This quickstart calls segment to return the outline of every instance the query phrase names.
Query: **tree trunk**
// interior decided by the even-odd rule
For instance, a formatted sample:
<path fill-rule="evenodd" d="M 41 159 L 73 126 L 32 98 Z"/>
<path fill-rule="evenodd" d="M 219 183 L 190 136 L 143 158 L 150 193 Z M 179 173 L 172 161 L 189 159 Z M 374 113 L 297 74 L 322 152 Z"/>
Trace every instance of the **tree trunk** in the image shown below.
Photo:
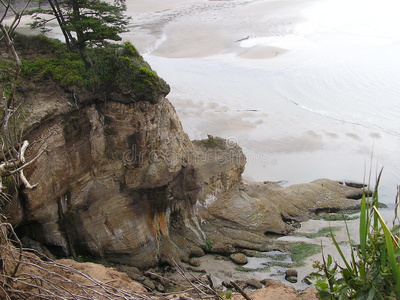
<path fill-rule="evenodd" d="M 69 49 L 71 49 L 72 36 L 71 35 L 69 31 L 67 32 L 65 29 L 65 23 L 58 4 L 57 0 L 54 1 L 54 4 L 52 0 L 48 0 L 49 3 L 57 20 L 57 21 L 64 36 L 66 44 Z"/>
<path fill-rule="evenodd" d="M 78 40 L 77 40 L 71 35 L 70 31 L 65 29 L 65 25 L 66 23 L 61 9 L 58 0 L 48 0 L 49 3 L 56 17 L 61 29 L 63 32 L 68 47 L 70 48 L 72 43 L 72 46 L 78 53 L 81 59 L 84 63 L 86 68 L 90 68 L 91 66 L 90 62 L 88 61 L 84 45 L 85 44 L 79 41 L 82 39 L 83 33 L 81 30 L 79 33 L 77 29 L 74 30 L 76 31 Z M 79 4 L 77 0 L 72 0 L 73 13 L 72 17 L 74 23 L 81 18 L 80 17 Z"/>

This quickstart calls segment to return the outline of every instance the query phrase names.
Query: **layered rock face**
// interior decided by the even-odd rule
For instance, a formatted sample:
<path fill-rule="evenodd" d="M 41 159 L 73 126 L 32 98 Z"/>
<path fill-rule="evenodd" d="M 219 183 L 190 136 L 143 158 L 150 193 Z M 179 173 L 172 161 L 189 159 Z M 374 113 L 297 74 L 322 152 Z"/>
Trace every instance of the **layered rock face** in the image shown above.
<path fill-rule="evenodd" d="M 89 256 L 145 268 L 160 263 L 172 264 L 174 260 L 187 260 L 190 256 L 201 255 L 203 249 L 219 252 L 234 252 L 239 248 L 261 249 L 268 240 L 268 234 L 286 234 L 293 229 L 289 221 L 305 219 L 305 214 L 326 208 L 339 209 L 358 206 L 358 201 L 349 199 L 360 193 L 359 189 L 347 187 L 327 180 L 286 188 L 270 183 L 244 183 L 241 176 L 245 166 L 245 158 L 239 146 L 211 137 L 205 141 L 191 142 L 184 132 L 174 109 L 168 100 L 162 97 L 157 103 L 141 102 L 132 103 L 106 99 L 96 99 L 79 104 L 79 109 L 67 101 L 71 96 L 60 90 L 44 86 L 33 94 L 26 95 L 28 108 L 31 114 L 29 140 L 38 142 L 31 148 L 32 155 L 39 147 L 47 151 L 25 172 L 31 183 L 40 183 L 36 190 L 29 191 L 25 190 L 8 206 L 6 211 L 18 234 L 40 242 L 57 256 Z"/>

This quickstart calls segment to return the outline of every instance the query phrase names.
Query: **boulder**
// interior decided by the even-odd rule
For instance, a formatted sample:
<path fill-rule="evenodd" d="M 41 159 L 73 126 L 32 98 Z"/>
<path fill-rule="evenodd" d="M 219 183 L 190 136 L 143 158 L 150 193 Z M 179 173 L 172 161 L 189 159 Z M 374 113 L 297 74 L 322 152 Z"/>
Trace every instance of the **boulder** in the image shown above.
<path fill-rule="evenodd" d="M 285 280 L 291 283 L 297 283 L 298 279 L 298 277 L 296 276 L 287 276 L 286 275 Z"/>
<path fill-rule="evenodd" d="M 294 269 L 289 269 L 285 271 L 285 280 L 286 280 L 291 283 L 297 283 L 298 279 L 298 271 Z"/>
<path fill-rule="evenodd" d="M 247 264 L 248 262 L 248 258 L 242 253 L 235 253 L 230 255 L 230 259 L 235 263 L 241 265 Z"/>
<path fill-rule="evenodd" d="M 252 288 L 259 289 L 263 287 L 263 284 L 261 282 L 256 279 L 250 279 L 246 281 L 247 286 L 248 286 Z"/>
<path fill-rule="evenodd" d="M 297 278 L 298 274 L 298 271 L 295 269 L 288 269 L 285 271 L 285 275 L 288 276 L 296 276 Z"/>
<path fill-rule="evenodd" d="M 201 260 L 197 258 L 190 258 L 189 263 L 191 266 L 198 267 L 201 265 Z"/>

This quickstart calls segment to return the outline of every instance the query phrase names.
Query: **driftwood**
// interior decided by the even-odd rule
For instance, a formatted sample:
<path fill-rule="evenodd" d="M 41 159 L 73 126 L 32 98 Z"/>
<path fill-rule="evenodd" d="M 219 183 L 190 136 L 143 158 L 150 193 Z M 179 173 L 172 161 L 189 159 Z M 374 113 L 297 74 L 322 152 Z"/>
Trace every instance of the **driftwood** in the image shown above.
<path fill-rule="evenodd" d="M 230 281 L 230 283 L 243 297 L 247 300 L 252 300 L 243 290 L 243 289 L 238 286 L 234 281 Z"/>
<path fill-rule="evenodd" d="M 31 0 L 27 0 L 21 10 L 17 10 L 12 4 L 12 0 L 0 0 L 0 6 L 2 13 L 0 16 L 0 42 L 4 42 L 7 50 L 11 53 L 12 58 L 14 62 L 14 67 L 9 84 L 9 91 L 5 93 L 5 89 L 1 91 L 3 113 L 0 122 L 1 153 L 0 154 L 0 201 L 8 200 L 8 196 L 4 191 L 6 188 L 3 181 L 5 178 L 12 177 L 16 183 L 22 182 L 26 189 L 33 189 L 37 187 L 37 184 L 31 184 L 26 177 L 23 170 L 35 161 L 43 154 L 44 150 L 40 152 L 34 157 L 30 159 L 26 159 L 26 153 L 29 146 L 29 141 L 21 139 L 23 133 L 18 133 L 18 128 L 16 120 L 17 116 L 16 113 L 20 106 L 17 95 L 17 88 L 20 76 L 22 64 L 13 42 L 12 38 L 12 34 L 19 24 L 22 17 Z M 10 24 L 6 27 L 5 22 L 6 18 L 12 19 Z"/>
<path fill-rule="evenodd" d="M 22 245 L 15 233 L 12 226 L 7 223 L 0 223 L 0 298 L 9 300 L 14 299 L 51 299 L 55 300 L 68 299 L 83 299 L 87 300 L 94 299 L 122 299 L 127 300 L 138 299 L 147 300 L 154 299 L 153 294 L 142 293 L 115 287 L 97 280 L 86 274 L 75 269 L 50 260 L 43 261 L 33 254 L 23 251 Z M 18 246 L 14 246 L 11 240 Z"/>

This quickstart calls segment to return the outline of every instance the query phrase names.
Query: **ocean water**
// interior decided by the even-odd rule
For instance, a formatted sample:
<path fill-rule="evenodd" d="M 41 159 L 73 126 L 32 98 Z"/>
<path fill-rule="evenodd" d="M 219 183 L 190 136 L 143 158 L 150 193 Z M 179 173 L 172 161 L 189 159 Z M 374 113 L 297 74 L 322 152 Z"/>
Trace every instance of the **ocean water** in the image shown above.
<path fill-rule="evenodd" d="M 261 181 L 269 180 L 292 184 L 311 181 L 322 177 L 337 180 L 367 182 L 371 171 L 373 183 L 378 169 L 384 167 L 381 186 L 381 198 L 387 203 L 393 202 L 400 179 L 400 123 L 400 20 L 396 15 L 400 4 L 392 0 L 315 0 L 269 1 L 265 0 L 221 1 L 154 1 L 153 6 L 138 0 L 133 0 L 128 7 L 133 25 L 123 38 L 133 42 L 151 65 L 171 86 L 170 100 L 175 106 L 185 130 L 192 139 L 206 138 L 207 134 L 222 136 L 242 146 L 248 161 L 244 175 L 246 179 Z"/>

